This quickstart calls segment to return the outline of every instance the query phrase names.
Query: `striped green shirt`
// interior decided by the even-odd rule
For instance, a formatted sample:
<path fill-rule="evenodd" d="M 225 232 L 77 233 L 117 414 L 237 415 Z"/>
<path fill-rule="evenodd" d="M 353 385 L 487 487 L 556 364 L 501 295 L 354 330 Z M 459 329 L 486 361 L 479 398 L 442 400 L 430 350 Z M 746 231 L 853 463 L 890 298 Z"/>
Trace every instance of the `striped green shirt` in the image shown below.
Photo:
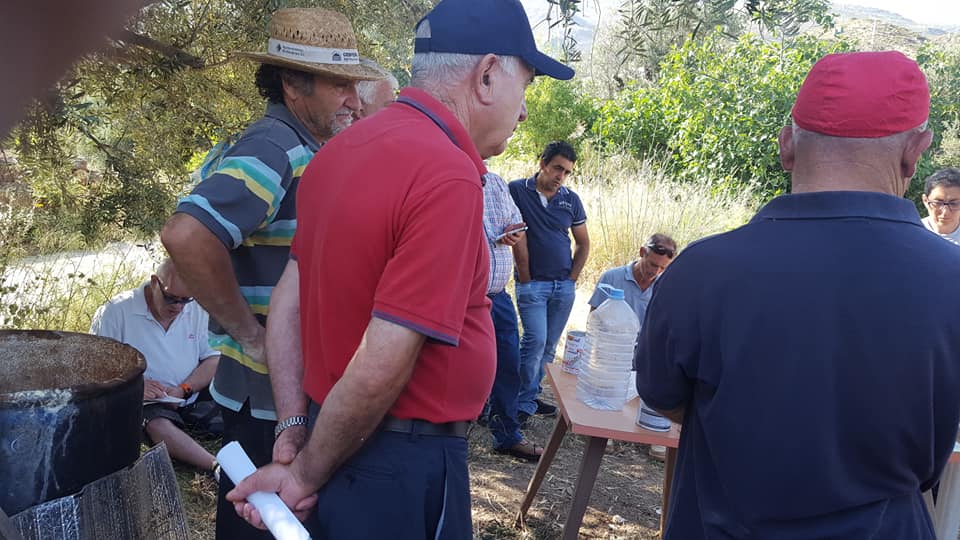
<path fill-rule="evenodd" d="M 296 226 L 296 190 L 301 174 L 319 147 L 315 139 L 283 104 L 270 104 L 263 118 L 251 125 L 236 142 L 217 160 L 206 160 L 214 165 L 202 172 L 203 178 L 190 194 L 179 201 L 176 211 L 186 213 L 196 218 L 221 240 L 229 251 L 235 275 L 242 294 L 260 322 L 265 324 L 271 293 L 289 259 L 289 249 Z M 237 412 L 248 399 L 253 417 L 268 420 L 276 419 L 270 384 L 265 365 L 254 362 L 211 315 L 210 322 L 210 344 L 223 355 L 210 390 L 216 402 Z"/>

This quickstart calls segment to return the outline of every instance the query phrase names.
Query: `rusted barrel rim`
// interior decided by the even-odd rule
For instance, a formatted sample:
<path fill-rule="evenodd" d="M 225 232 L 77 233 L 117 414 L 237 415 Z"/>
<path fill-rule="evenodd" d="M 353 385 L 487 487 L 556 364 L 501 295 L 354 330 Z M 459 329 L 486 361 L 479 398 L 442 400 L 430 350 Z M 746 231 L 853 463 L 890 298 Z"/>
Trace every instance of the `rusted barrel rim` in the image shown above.
<path fill-rule="evenodd" d="M 25 405 L 42 404 L 48 403 L 52 400 L 63 399 L 58 395 L 66 391 L 71 395 L 70 401 L 102 393 L 136 383 L 146 367 L 145 359 L 141 353 L 132 347 L 109 339 L 91 335 L 71 332 L 40 330 L 0 330 L 0 337 L 9 336 L 25 338 L 34 338 L 40 340 L 61 339 L 68 337 L 95 340 L 107 340 L 114 346 L 129 350 L 136 359 L 136 363 L 124 369 L 120 376 L 104 381 L 94 382 L 56 388 L 50 388 L 13 392 L 0 392 L 0 408 L 6 408 L 12 406 L 21 407 Z M 0 376 L 8 376 L 3 373 L 3 362 L 0 358 Z"/>

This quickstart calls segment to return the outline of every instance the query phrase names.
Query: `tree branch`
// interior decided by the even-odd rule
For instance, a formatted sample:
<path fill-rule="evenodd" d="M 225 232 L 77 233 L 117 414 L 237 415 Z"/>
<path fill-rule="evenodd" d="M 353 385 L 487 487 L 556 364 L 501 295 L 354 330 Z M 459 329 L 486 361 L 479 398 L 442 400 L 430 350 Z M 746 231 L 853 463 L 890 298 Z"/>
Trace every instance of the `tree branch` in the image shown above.
<path fill-rule="evenodd" d="M 115 39 L 156 52 L 173 61 L 181 65 L 198 69 L 204 68 L 205 64 L 203 60 L 174 46 L 162 43 L 152 38 L 126 30 L 122 30 L 116 34 Z"/>

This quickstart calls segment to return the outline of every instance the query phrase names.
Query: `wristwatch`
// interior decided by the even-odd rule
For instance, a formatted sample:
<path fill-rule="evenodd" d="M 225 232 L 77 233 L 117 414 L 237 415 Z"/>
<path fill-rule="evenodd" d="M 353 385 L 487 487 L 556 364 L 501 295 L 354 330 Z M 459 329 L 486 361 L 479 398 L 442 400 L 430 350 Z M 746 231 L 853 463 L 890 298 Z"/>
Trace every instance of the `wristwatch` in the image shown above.
<path fill-rule="evenodd" d="M 304 426 L 308 425 L 309 421 L 309 417 L 302 415 L 295 415 L 287 418 L 277 423 L 274 431 L 275 441 L 284 430 L 290 427 L 303 425 Z"/>
<path fill-rule="evenodd" d="M 192 389 L 189 385 L 185 383 L 180 383 L 179 388 L 184 392 L 184 396 L 183 399 L 188 399 L 193 394 L 193 390 Z"/>

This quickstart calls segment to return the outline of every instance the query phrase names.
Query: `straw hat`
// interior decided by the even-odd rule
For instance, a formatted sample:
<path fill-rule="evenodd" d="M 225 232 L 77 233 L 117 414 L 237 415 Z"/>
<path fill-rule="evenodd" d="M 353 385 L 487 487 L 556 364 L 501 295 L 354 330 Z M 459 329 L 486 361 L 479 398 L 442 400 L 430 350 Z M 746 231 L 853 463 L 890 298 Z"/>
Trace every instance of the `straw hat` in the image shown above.
<path fill-rule="evenodd" d="M 383 74 L 360 63 L 356 38 L 349 20 L 343 15 L 334 11 L 317 8 L 287 8 L 278 10 L 272 15 L 269 27 L 270 36 L 266 53 L 256 52 L 238 52 L 242 56 L 264 63 L 321 75 L 334 76 L 354 80 L 378 80 L 383 78 Z"/>

